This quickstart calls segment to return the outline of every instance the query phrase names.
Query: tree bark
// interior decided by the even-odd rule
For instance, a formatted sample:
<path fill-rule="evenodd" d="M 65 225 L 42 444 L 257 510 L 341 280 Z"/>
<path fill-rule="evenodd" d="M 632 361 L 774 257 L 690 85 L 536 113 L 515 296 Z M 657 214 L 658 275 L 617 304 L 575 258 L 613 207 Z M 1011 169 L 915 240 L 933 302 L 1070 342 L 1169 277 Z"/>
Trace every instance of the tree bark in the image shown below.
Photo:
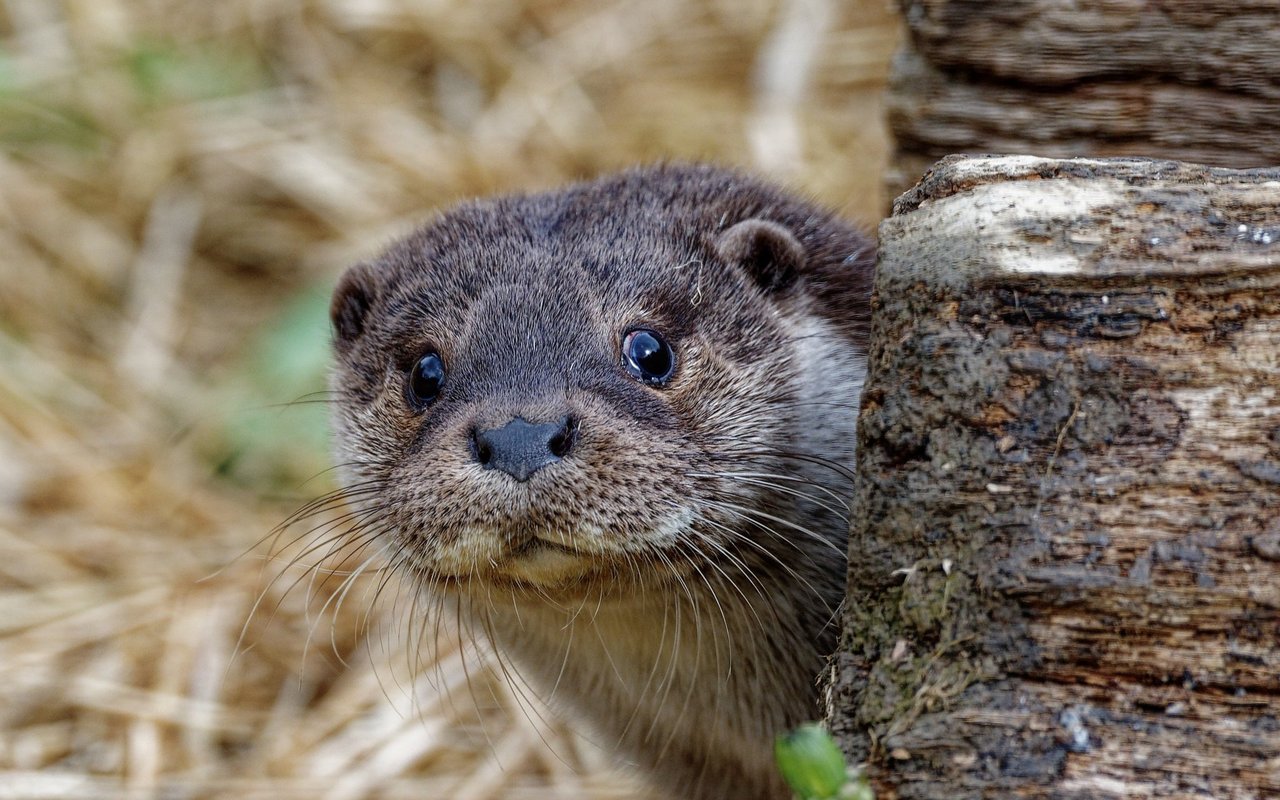
<path fill-rule="evenodd" d="M 859 421 L 859 452 L 843 642 L 833 665 L 830 723 L 846 752 L 867 764 L 878 798 L 1280 798 L 1280 169 L 1236 171 L 1149 160 L 1049 160 L 1022 156 L 944 160 L 897 203 L 882 227 L 868 380 Z"/>
<path fill-rule="evenodd" d="M 1030 153 L 1053 156 L 1160 154 L 1165 157 L 1230 167 L 1257 167 L 1280 163 L 1280 41 L 1280 4 L 1270 0 L 1167 0 L 1158 3 L 1123 0 L 1011 0 L 995 2 L 968 0 L 899 0 L 909 35 L 893 66 L 887 103 L 890 125 L 898 147 L 886 181 L 894 195 L 908 188 L 931 162 L 950 153 Z"/>

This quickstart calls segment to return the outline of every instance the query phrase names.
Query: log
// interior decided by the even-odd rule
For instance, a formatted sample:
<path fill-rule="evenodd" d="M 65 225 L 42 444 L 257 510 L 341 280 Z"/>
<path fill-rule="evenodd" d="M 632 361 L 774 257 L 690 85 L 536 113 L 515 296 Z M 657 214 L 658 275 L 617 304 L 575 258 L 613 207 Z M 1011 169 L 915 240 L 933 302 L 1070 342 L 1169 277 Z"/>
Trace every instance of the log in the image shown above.
<path fill-rule="evenodd" d="M 891 72 L 886 108 L 897 149 L 886 180 L 893 196 L 907 189 L 931 162 L 952 152 L 1031 153 L 1052 156 L 1159 154 L 1163 157 L 1229 167 L 1257 167 L 1280 163 L 1280 39 L 1280 4 L 1270 0 L 1172 0 L 1156 3 L 1127 0 L 1011 0 L 999 3 L 970 0 L 899 0 L 908 34 Z"/>
<path fill-rule="evenodd" d="M 833 661 L 828 723 L 847 754 L 867 765 L 878 798 L 1229 798 L 1280 798 L 1280 169 L 1238 171 L 1143 159 L 1052 159 L 1012 156 L 945 159 L 897 203 L 882 226 L 868 377 L 860 414 L 847 600 L 841 646 Z"/>

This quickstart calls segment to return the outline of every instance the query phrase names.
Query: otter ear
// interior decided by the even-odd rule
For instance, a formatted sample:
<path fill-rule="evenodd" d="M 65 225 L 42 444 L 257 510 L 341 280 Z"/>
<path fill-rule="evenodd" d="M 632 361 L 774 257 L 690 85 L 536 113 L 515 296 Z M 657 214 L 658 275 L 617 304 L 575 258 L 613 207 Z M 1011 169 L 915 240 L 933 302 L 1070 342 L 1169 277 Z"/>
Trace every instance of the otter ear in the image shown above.
<path fill-rule="evenodd" d="M 374 265 L 362 263 L 348 269 L 341 277 L 334 291 L 330 306 L 330 317 L 335 335 L 335 343 L 339 350 L 347 350 L 364 331 L 367 315 L 377 296 L 380 283 Z"/>
<path fill-rule="evenodd" d="M 757 218 L 752 218 L 735 224 L 723 232 L 715 242 L 717 253 L 728 262 L 740 265 L 765 291 L 781 293 L 793 285 L 805 262 L 804 248 L 789 229 L 775 222 Z"/>

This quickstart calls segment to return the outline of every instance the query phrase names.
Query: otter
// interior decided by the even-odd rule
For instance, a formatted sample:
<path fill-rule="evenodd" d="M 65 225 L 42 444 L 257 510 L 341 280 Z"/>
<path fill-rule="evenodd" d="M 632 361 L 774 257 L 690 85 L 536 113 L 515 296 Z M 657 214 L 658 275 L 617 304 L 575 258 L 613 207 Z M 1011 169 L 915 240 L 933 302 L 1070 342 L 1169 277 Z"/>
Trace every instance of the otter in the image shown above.
<path fill-rule="evenodd" d="M 342 277 L 332 298 L 336 449 L 365 539 L 375 538 L 421 590 L 442 598 L 548 701 L 577 717 L 667 795 L 702 799 L 788 797 L 771 755 L 774 736 L 820 715 L 818 677 L 837 640 L 835 613 L 843 594 L 856 409 L 864 375 L 874 244 L 855 226 L 762 180 L 711 166 L 667 164 L 635 169 L 554 191 L 478 200 L 449 211 Z"/>

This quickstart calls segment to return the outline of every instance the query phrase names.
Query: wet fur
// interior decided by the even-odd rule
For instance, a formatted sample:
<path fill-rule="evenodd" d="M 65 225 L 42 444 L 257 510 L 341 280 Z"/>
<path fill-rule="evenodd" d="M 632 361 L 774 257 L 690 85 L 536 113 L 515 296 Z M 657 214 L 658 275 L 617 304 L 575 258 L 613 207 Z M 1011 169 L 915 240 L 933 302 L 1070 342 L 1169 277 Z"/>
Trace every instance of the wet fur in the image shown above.
<path fill-rule="evenodd" d="M 755 179 L 707 166 L 662 166 L 638 169 L 553 192 L 473 202 L 451 211 L 346 275 L 335 293 L 337 444 L 359 515 L 352 540 L 381 547 L 432 597 L 448 597 L 466 623 L 492 638 L 501 657 L 554 705 L 567 706 L 668 793 L 691 798 L 786 798 L 772 762 L 773 736 L 818 714 L 816 679 L 837 638 L 832 618 L 843 594 L 847 521 L 842 517 L 853 463 L 854 420 L 863 373 L 872 249 L 866 236 L 829 213 Z M 523 484 L 477 465 L 468 447 L 470 431 L 521 416 L 533 422 L 558 419 L 568 412 L 577 422 L 577 445 L 563 461 L 543 468 Z M 665 388 L 645 386 L 619 368 L 619 339 L 636 324 L 658 329 L 677 350 L 677 372 Z M 406 372 L 428 347 L 440 351 L 448 371 L 441 398 L 420 415 L 403 400 Z"/>

